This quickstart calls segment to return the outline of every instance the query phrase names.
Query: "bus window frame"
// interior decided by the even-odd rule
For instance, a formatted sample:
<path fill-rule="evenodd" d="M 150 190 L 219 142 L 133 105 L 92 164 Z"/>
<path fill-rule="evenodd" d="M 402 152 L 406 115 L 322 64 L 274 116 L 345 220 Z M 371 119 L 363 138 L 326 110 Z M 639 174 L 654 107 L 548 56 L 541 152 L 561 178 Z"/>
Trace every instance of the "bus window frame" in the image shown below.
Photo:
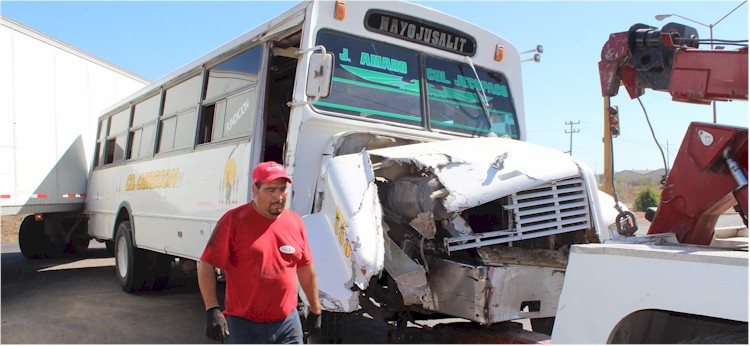
<path fill-rule="evenodd" d="M 157 134 L 157 129 L 161 112 L 162 89 L 160 88 L 154 92 L 148 93 L 132 102 L 132 117 L 129 137 L 128 142 L 126 161 L 138 160 L 144 158 L 151 157 L 155 154 Z M 142 122 L 136 124 L 136 117 L 138 114 L 138 106 L 152 101 L 156 99 L 156 106 L 155 113 L 153 117 Z M 142 154 L 144 149 L 143 142 L 144 138 L 146 138 L 143 134 L 146 128 L 151 126 L 154 128 L 151 140 L 151 147 L 147 148 L 149 152 L 148 154 Z M 137 133 L 139 138 L 138 151 L 133 157 L 133 144 Z"/>
<path fill-rule="evenodd" d="M 98 138 L 96 143 L 101 143 L 101 150 L 99 160 L 101 166 L 113 165 L 123 162 L 127 159 L 130 134 L 129 130 L 132 119 L 132 112 L 133 108 L 131 104 L 127 103 L 106 115 L 106 119 L 101 120 L 107 124 L 105 132 L 101 127 L 99 135 L 106 134 L 103 138 Z M 112 122 L 113 118 L 121 115 L 126 119 L 124 129 L 118 129 L 113 129 L 120 132 L 113 132 Z M 124 141 L 122 148 L 122 156 L 116 159 L 117 145 L 118 141 Z M 110 156 L 110 148 L 112 156 Z"/>
<path fill-rule="evenodd" d="M 187 72 L 180 77 L 175 79 L 168 84 L 162 86 L 160 113 L 158 118 L 157 135 L 155 146 L 155 156 L 172 152 L 190 150 L 195 149 L 198 121 L 198 117 L 202 87 L 203 76 L 206 70 L 201 67 Z M 184 83 L 192 82 L 196 77 L 201 81 L 198 86 L 198 90 L 195 90 L 195 101 L 187 103 L 183 106 L 175 108 L 173 112 L 165 114 L 165 107 L 167 103 L 168 92 L 184 85 Z M 190 134 L 193 136 L 190 146 L 175 148 L 179 119 L 177 118 L 188 116 L 192 112 L 195 118 L 193 130 Z M 174 127 L 171 136 L 171 145 L 166 149 L 163 146 L 164 133 L 165 129 L 164 123 L 174 120 Z"/>

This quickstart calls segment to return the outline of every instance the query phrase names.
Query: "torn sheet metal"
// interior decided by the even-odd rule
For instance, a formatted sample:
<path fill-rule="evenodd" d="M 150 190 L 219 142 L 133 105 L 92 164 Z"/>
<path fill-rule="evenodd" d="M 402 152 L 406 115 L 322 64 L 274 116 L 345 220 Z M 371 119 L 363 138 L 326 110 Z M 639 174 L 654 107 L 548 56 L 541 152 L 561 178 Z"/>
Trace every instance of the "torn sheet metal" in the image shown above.
<path fill-rule="evenodd" d="M 384 253 L 382 218 L 382 211 L 372 168 L 366 152 L 358 154 L 345 155 L 333 158 L 326 163 L 324 177 L 326 185 L 324 192 L 323 211 L 330 215 L 335 215 L 335 224 L 333 230 L 337 237 L 340 249 L 352 261 L 354 268 L 354 283 L 362 289 L 366 288 L 371 277 L 380 273 L 383 269 Z"/>
<path fill-rule="evenodd" d="M 426 292 L 427 288 L 427 281 L 425 268 L 420 265 L 409 258 L 397 244 L 387 236 L 385 236 L 385 270 L 389 273 L 396 283 L 401 294 L 405 305 L 409 305 L 422 304 L 422 299 Z"/>
<path fill-rule="evenodd" d="M 581 176 L 577 163 L 567 155 L 555 150 L 520 141 L 504 138 L 472 138 L 467 139 L 427 143 L 374 150 L 369 152 L 370 156 L 381 158 L 379 165 L 383 167 L 404 164 L 416 165 L 418 169 L 430 170 L 448 191 L 448 195 L 442 200 L 447 212 L 459 211 L 475 206 L 533 187 L 546 182 L 568 177 Z"/>

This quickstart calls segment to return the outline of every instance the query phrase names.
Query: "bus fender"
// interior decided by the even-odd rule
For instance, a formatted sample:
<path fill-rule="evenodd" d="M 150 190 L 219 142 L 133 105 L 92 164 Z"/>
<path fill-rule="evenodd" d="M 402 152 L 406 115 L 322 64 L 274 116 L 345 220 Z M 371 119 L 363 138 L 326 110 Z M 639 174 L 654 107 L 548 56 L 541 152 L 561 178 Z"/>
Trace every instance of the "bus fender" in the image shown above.
<path fill-rule="evenodd" d="M 326 300 L 325 295 L 330 295 L 336 303 L 345 306 L 352 305 L 353 309 L 343 309 L 352 312 L 357 306 L 356 292 L 351 289 L 366 289 L 372 277 L 381 273 L 384 267 L 384 259 L 385 247 L 382 208 L 378 196 L 373 171 L 366 150 L 357 154 L 343 155 L 328 160 L 324 166 L 318 194 L 322 198 L 320 211 L 304 217 L 309 241 L 318 275 L 319 289 L 323 294 L 320 300 Z M 340 295 L 341 289 L 347 289 L 346 295 Z"/>

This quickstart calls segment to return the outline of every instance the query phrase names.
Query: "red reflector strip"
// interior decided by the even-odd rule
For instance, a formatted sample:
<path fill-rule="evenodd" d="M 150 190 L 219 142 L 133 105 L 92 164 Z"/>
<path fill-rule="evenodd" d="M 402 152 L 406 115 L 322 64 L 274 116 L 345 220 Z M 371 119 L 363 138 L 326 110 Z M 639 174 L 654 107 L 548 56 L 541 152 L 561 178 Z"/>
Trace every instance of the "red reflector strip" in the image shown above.
<path fill-rule="evenodd" d="M 47 198 L 47 195 L 45 194 L 33 194 L 32 193 L 31 198 L 41 198 L 39 199 Z"/>
<path fill-rule="evenodd" d="M 65 198 L 85 198 L 86 196 L 86 194 L 63 194 L 62 197 Z"/>
<path fill-rule="evenodd" d="M 11 198 L 11 195 L 0 195 L 0 199 L 7 199 Z"/>

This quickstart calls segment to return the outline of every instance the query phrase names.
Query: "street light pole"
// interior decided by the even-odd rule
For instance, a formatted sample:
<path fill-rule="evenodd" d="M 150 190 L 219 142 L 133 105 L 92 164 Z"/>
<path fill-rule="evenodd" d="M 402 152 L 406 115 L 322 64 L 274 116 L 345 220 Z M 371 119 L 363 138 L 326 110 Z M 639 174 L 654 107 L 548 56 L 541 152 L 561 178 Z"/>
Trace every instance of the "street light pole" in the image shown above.
<path fill-rule="evenodd" d="M 710 46 L 712 50 L 714 48 L 713 33 L 713 28 L 720 22 L 747 2 L 747 0 L 745 0 L 732 10 L 725 15 L 720 19 L 714 23 L 710 24 L 706 24 L 675 14 L 670 14 L 656 15 L 655 18 L 657 21 L 661 21 L 671 16 L 678 17 L 683 19 L 700 25 L 708 28 L 710 37 Z M 713 109 L 713 123 L 717 123 L 716 114 L 716 101 L 711 101 Z"/>

